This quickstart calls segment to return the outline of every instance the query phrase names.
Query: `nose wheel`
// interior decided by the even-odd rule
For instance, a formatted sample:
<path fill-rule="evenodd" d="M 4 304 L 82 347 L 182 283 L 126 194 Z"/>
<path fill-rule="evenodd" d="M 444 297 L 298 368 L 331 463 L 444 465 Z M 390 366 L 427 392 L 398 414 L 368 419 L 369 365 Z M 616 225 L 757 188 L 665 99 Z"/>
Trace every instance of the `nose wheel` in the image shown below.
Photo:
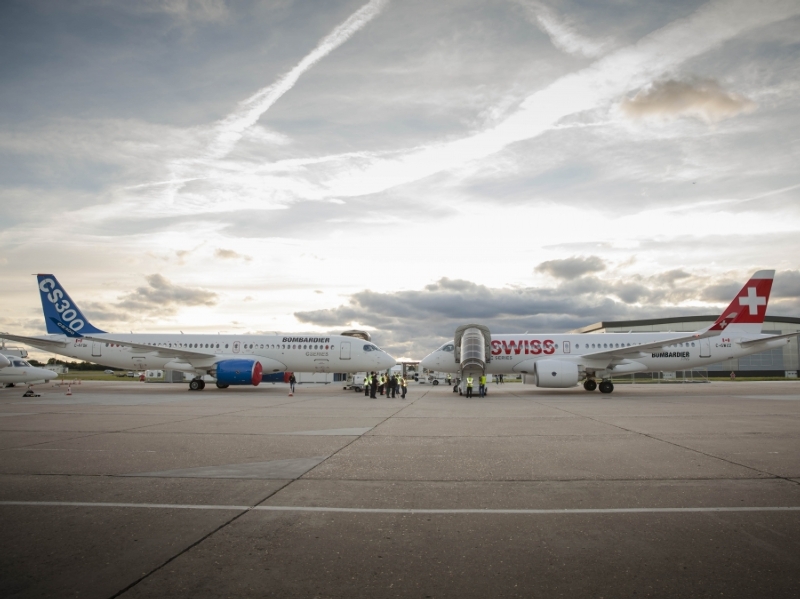
<path fill-rule="evenodd" d="M 597 382 L 593 379 L 587 379 L 584 383 L 584 389 L 587 391 L 592 391 L 596 390 L 597 386 Z"/>
<path fill-rule="evenodd" d="M 605 381 L 600 382 L 599 387 L 600 392 L 607 394 L 613 392 L 614 386 L 611 381 L 603 380 Z"/>
<path fill-rule="evenodd" d="M 193 391 L 201 390 L 205 388 L 205 382 L 201 379 L 193 379 L 189 384 L 189 389 Z"/>

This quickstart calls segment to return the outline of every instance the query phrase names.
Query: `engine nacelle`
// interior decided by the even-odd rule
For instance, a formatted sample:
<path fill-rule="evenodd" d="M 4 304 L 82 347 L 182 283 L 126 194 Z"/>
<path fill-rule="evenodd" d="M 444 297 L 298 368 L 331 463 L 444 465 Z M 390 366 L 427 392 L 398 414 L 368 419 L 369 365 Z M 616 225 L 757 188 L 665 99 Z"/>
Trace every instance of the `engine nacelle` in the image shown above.
<path fill-rule="evenodd" d="M 231 359 L 221 361 L 215 364 L 212 374 L 216 379 L 218 384 L 225 385 L 244 385 L 251 384 L 256 386 L 261 383 L 263 369 L 261 363 L 257 361 L 244 359 Z"/>
<path fill-rule="evenodd" d="M 284 372 L 272 373 L 263 375 L 262 380 L 263 383 L 271 382 L 274 383 L 288 383 L 290 378 L 293 373 L 288 371 Z"/>
<path fill-rule="evenodd" d="M 579 372 L 578 365 L 573 363 L 559 360 L 538 360 L 535 365 L 535 383 L 538 387 L 545 388 L 567 388 L 577 385 L 579 378 Z"/>

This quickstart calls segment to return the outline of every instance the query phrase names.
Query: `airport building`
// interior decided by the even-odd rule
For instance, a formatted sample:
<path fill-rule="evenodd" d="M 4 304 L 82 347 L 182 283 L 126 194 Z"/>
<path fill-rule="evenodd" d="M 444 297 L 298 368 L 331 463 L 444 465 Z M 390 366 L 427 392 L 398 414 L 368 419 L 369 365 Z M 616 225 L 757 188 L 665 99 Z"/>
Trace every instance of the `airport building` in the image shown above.
<path fill-rule="evenodd" d="M 729 359 L 708 366 L 708 374 L 713 377 L 732 372 L 744 376 L 796 376 L 800 368 L 800 338 L 795 338 L 781 348 L 772 349 L 736 359 Z M 710 315 L 623 321 L 603 321 L 572 331 L 576 333 L 583 333 L 672 332 L 679 333 L 696 331 L 712 325 L 719 315 Z M 767 315 L 761 333 L 770 334 L 785 334 L 800 331 L 800 318 L 792 317 L 771 316 Z"/>

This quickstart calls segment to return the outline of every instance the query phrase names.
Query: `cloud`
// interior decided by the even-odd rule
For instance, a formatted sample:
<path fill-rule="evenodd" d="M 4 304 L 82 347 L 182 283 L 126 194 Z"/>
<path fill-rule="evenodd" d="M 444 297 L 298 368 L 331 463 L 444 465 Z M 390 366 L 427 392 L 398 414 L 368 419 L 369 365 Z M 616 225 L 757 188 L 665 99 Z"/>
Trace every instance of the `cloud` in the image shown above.
<path fill-rule="evenodd" d="M 323 39 L 318 45 L 287 73 L 272 84 L 260 90 L 240 104 L 239 108 L 216 125 L 217 138 L 211 148 L 212 157 L 221 158 L 228 154 L 236 143 L 240 140 L 245 131 L 254 126 L 262 115 L 282 96 L 294 86 L 302 75 L 323 58 L 345 42 L 381 12 L 389 0 L 370 0 Z"/>
<path fill-rule="evenodd" d="M 585 258 L 581 257 L 573 257 L 565 259 L 559 259 L 547 261 L 539 264 L 534 271 L 549 274 L 556 278 L 570 280 L 580 277 L 588 273 L 601 271 L 606 268 L 605 262 L 597 256 L 590 256 Z"/>
<path fill-rule="evenodd" d="M 225 260 L 234 259 L 240 259 L 248 261 L 252 260 L 251 256 L 244 255 L 237 252 L 229 249 L 217 248 L 214 253 L 215 257 Z"/>
<path fill-rule="evenodd" d="M 207 21 L 207 22 L 224 20 L 228 14 L 228 10 L 225 0 L 148 0 L 143 4 L 147 9 L 155 11 L 161 11 L 189 20 Z"/>
<path fill-rule="evenodd" d="M 631 98 L 623 99 L 620 106 L 624 114 L 633 119 L 640 119 L 653 117 L 670 120 L 682 117 L 692 117 L 708 123 L 714 123 L 734 117 L 740 114 L 753 112 L 757 107 L 756 103 L 739 94 L 727 91 L 721 87 L 719 83 L 711 79 L 695 79 L 682 81 L 671 79 L 652 83 L 639 91 Z"/>
<path fill-rule="evenodd" d="M 569 54 L 583 57 L 596 58 L 605 53 L 613 45 L 611 40 L 596 41 L 582 35 L 577 31 L 577 27 L 567 18 L 561 17 L 542 3 L 518 0 L 519 4 L 523 7 L 527 16 L 547 34 L 555 47 Z"/>
<path fill-rule="evenodd" d="M 382 293 L 366 290 L 353 294 L 346 304 L 330 309 L 294 312 L 300 322 L 328 329 L 364 326 L 374 329 L 375 341 L 394 355 L 420 358 L 451 336 L 457 327 L 468 322 L 485 323 L 493 332 L 563 332 L 603 320 L 621 320 L 718 313 L 718 308 L 705 303 L 727 304 L 739 289 L 740 283 L 734 289 L 701 285 L 703 277 L 670 271 L 647 277 L 598 278 L 591 276 L 578 276 L 552 287 L 495 288 L 461 279 L 443 278 L 421 289 Z M 672 285 L 677 280 L 685 281 L 685 285 L 679 288 Z M 577 270 L 566 270 L 571 276 Z"/>
<path fill-rule="evenodd" d="M 789 298 L 800 299 L 800 270 L 787 270 L 777 272 L 775 278 L 773 287 L 771 293 L 772 297 L 783 298 Z"/>
<path fill-rule="evenodd" d="M 172 314 L 182 307 L 205 306 L 212 306 L 217 304 L 218 297 L 216 293 L 201 289 L 179 286 L 172 283 L 160 274 L 153 274 L 145 277 L 148 284 L 146 287 L 139 287 L 133 292 L 122 297 L 116 307 L 131 310 L 135 310 L 147 312 L 158 312 L 162 314 Z"/>

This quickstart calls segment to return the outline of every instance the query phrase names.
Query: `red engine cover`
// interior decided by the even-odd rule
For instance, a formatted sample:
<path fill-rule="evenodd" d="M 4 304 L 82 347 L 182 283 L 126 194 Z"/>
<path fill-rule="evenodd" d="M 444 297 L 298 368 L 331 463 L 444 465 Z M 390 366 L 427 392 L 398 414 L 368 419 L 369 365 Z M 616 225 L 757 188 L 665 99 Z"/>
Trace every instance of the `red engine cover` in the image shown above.
<path fill-rule="evenodd" d="M 263 368 L 260 362 L 255 362 L 252 373 L 252 383 L 255 387 L 261 383 L 263 374 Z"/>

